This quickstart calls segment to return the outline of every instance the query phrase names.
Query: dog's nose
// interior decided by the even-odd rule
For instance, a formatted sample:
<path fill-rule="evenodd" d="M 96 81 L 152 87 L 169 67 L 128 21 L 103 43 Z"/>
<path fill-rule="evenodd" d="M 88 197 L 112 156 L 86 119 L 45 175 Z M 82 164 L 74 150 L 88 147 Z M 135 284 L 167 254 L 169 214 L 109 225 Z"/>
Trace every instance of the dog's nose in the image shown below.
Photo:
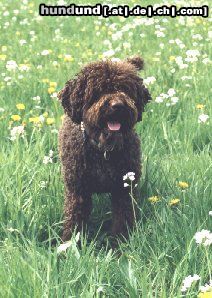
<path fill-rule="evenodd" d="M 111 101 L 110 104 L 111 107 L 116 109 L 120 108 L 124 106 L 123 102 L 120 100 L 113 100 L 115 101 Z"/>

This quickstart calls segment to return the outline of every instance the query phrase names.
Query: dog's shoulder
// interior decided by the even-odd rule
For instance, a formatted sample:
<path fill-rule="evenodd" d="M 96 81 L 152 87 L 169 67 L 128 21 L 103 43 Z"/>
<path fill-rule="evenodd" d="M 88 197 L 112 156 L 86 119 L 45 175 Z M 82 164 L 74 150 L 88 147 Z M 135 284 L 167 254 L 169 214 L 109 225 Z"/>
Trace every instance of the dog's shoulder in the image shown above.
<path fill-rule="evenodd" d="M 59 152 L 61 157 L 65 155 L 76 158 L 77 155 L 81 155 L 83 154 L 84 140 L 84 134 L 82 130 L 80 125 L 76 124 L 72 121 L 68 115 L 65 115 L 62 125 L 59 131 Z"/>

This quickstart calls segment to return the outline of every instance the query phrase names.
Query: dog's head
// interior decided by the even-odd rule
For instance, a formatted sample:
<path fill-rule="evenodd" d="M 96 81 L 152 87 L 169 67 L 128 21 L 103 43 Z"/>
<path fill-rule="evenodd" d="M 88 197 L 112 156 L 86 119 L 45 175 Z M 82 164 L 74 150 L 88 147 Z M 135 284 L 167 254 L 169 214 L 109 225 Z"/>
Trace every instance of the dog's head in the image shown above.
<path fill-rule="evenodd" d="M 143 68 L 143 59 L 137 57 L 118 62 L 104 61 L 92 63 L 84 67 L 81 71 L 74 79 L 67 82 L 64 88 L 60 91 L 58 96 L 61 101 L 65 111 L 73 121 L 78 124 L 83 121 L 85 128 L 87 134 L 93 144 L 98 146 L 102 151 L 115 149 L 119 150 L 123 145 L 124 136 L 134 127 L 135 123 L 141 120 L 145 104 L 151 99 L 150 94 L 143 84 L 143 80 L 139 77 L 137 72 Z"/>

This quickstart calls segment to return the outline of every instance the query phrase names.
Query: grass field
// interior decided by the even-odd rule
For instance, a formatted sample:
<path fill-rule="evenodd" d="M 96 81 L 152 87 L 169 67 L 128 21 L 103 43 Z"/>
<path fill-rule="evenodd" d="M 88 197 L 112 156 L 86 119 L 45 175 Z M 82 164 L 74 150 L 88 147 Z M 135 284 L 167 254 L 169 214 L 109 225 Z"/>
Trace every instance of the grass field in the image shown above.
<path fill-rule="evenodd" d="M 1 77 L 0 88 L 0 134 L 1 140 L 0 163 L 1 182 L 0 189 L 0 297 L 174 297 L 212 297 L 212 292 L 200 287 L 211 281 L 211 256 L 210 251 L 211 233 L 203 231 L 194 238 L 195 233 L 204 230 L 211 230 L 211 169 L 211 101 L 209 97 L 211 92 L 211 36 L 209 18 L 191 17 L 120 18 L 76 17 L 38 17 L 39 1 L 0 1 L 0 19 L 1 33 L 0 56 Z M 137 125 L 136 129 L 142 140 L 143 162 L 143 175 L 139 187 L 140 192 L 139 203 L 142 220 L 138 222 L 128 241 L 120 244 L 116 250 L 112 250 L 107 232 L 101 229 L 102 222 L 110 218 L 110 200 L 106 197 L 95 196 L 89 236 L 74 235 L 71 246 L 67 251 L 58 254 L 57 248 L 61 243 L 60 236 L 62 224 L 63 186 L 57 147 L 57 139 L 63 111 L 55 95 L 64 85 L 84 64 L 106 57 L 123 59 L 135 55 L 142 55 L 147 65 L 141 74 L 152 95 L 153 101 L 147 106 L 142 122 Z M 207 1 L 193 1 L 193 6 L 207 5 Z M 158 1 L 142 1 L 143 6 L 150 4 L 163 4 Z M 186 6 L 188 1 L 177 1 L 177 6 Z M 80 249 L 76 242 L 78 237 L 82 243 Z M 194 281 L 186 279 L 189 275 L 194 276 Z M 131 6 L 139 3 L 124 1 Z M 56 240 L 56 246 L 51 245 L 52 239 Z"/>

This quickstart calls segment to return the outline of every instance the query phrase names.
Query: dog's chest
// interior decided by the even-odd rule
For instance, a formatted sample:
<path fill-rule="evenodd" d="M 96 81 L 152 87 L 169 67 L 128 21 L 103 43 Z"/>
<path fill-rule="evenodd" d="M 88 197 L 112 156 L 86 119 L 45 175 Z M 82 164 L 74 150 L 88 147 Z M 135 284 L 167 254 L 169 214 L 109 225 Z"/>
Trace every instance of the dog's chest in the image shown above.
<path fill-rule="evenodd" d="M 106 160 L 102 152 L 102 156 L 100 155 L 92 155 L 89 160 L 87 160 L 86 166 L 86 170 L 89 183 L 94 192 L 109 192 L 115 187 L 116 187 L 122 183 L 123 176 L 122 173 L 124 172 L 123 165 L 120 160 L 112 158 L 109 155 Z"/>

